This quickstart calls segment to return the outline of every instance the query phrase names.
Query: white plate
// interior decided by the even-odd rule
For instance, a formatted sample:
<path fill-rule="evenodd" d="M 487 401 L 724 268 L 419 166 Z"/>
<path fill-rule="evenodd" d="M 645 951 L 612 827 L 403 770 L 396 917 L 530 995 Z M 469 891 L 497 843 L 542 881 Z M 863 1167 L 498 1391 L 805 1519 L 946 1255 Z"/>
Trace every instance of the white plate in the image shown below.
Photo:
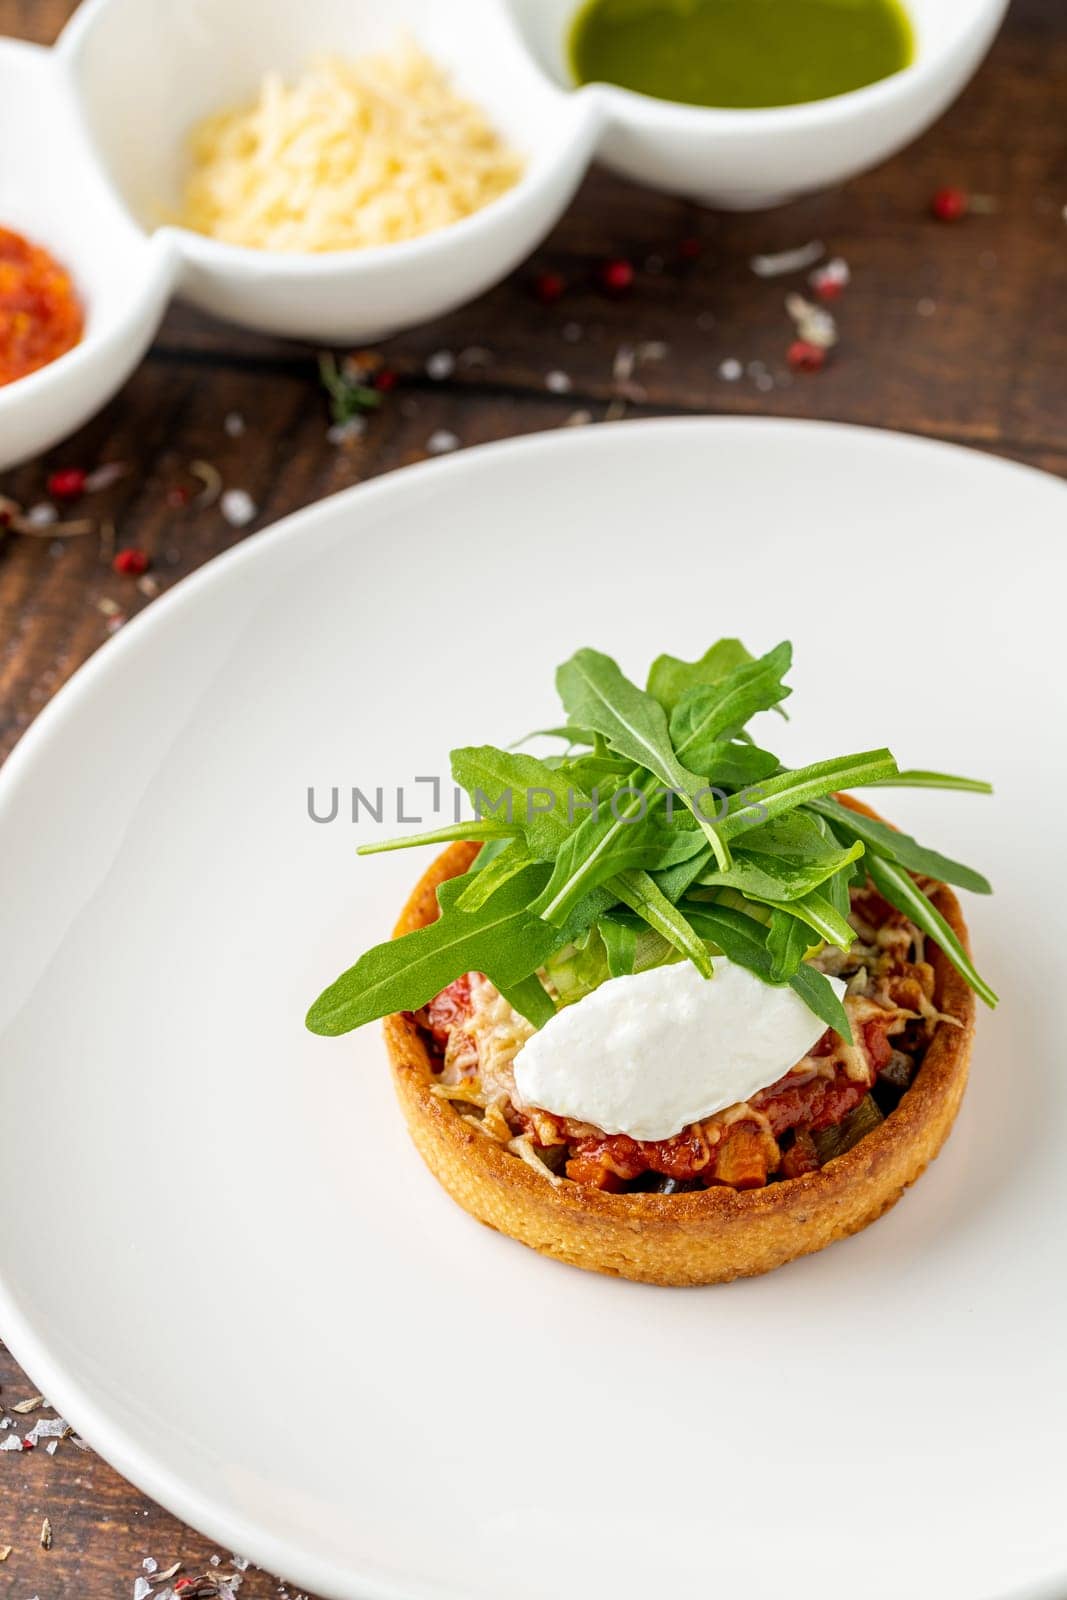
<path fill-rule="evenodd" d="M 230 1547 L 328 1596 L 410 1600 L 721 1592 L 829 1600 L 1052 1600 L 1067 1582 L 1063 1497 L 1064 1162 L 1062 788 L 1067 700 L 1061 657 L 1067 491 L 1052 479 L 975 454 L 871 432 L 789 423 L 695 420 L 569 431 L 425 465 L 312 508 L 218 560 L 117 636 L 39 718 L 0 778 L 2 1334 L 60 1409 L 127 1477 Z M 1004 1001 L 981 1019 L 971 1092 L 947 1151 L 896 1210 L 862 1235 L 763 1279 L 710 1290 L 662 1291 L 601 1279 L 549 1262 L 468 1220 L 426 1174 L 402 1131 L 377 1030 L 328 1043 L 303 1031 L 305 1004 L 391 921 L 423 857 L 354 858 L 355 828 L 308 820 L 306 786 L 392 786 L 443 771 L 451 743 L 510 739 L 553 718 L 552 668 L 579 644 L 602 646 L 636 674 L 662 648 L 687 656 L 733 631 L 761 649 L 788 635 L 798 651 L 792 719 L 780 732 L 788 760 L 889 743 L 903 763 L 990 775 L 998 797 L 887 792 L 894 816 L 993 876 L 997 898 L 967 904 L 980 963 Z"/>

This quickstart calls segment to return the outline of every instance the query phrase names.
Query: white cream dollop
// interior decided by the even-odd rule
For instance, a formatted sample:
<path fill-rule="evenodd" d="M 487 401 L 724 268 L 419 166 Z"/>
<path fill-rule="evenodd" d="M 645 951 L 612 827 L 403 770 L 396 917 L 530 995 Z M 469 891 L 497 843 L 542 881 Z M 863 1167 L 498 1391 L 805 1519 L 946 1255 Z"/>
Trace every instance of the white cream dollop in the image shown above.
<path fill-rule="evenodd" d="M 789 986 L 769 985 L 727 958 L 714 958 L 712 979 L 704 979 L 689 960 L 606 981 L 586 997 L 560 1011 L 524 1044 L 514 1060 L 515 1082 L 521 1103 L 641 1140 L 668 1139 L 686 1126 L 743 1101 L 778 1080 L 809 1051 L 827 1027 Z M 839 996 L 846 990 L 842 980 L 829 978 Z"/>

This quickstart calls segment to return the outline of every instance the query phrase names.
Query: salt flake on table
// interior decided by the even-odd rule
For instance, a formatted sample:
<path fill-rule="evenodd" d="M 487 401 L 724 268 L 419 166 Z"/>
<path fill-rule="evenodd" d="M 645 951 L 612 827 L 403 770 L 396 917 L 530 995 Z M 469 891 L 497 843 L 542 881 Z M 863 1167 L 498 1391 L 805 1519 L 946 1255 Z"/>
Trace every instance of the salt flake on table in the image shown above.
<path fill-rule="evenodd" d="M 813 240 L 808 243 L 796 248 L 771 254 L 761 254 L 752 257 L 750 261 L 751 270 L 760 278 L 771 278 L 800 271 L 815 264 L 823 256 L 825 248 L 821 240 Z"/>
<path fill-rule="evenodd" d="M 562 394 L 569 392 L 572 386 L 572 380 L 566 372 L 556 369 L 547 373 L 545 379 L 545 388 L 553 393 Z"/>
<path fill-rule="evenodd" d="M 16 1434 L 8 1434 L 0 1444 L 0 1451 L 22 1451 L 22 1441 Z"/>
<path fill-rule="evenodd" d="M 834 317 L 824 308 L 816 305 L 794 292 L 786 297 L 786 311 L 795 324 L 799 339 L 824 350 L 832 348 L 837 342 L 837 327 Z"/>
<path fill-rule="evenodd" d="M 847 262 L 842 257 L 835 257 L 813 270 L 809 277 L 809 282 L 816 292 L 824 291 L 828 288 L 841 289 L 847 287 L 851 280 L 851 271 Z"/>
<path fill-rule="evenodd" d="M 145 1600 L 152 1592 L 152 1586 L 147 1577 L 138 1577 L 135 1581 L 133 1589 L 133 1600 Z"/>
<path fill-rule="evenodd" d="M 40 502 L 28 508 L 24 515 L 24 521 L 31 526 L 38 527 L 50 526 L 58 520 L 58 513 L 55 506 L 47 502 Z"/>
<path fill-rule="evenodd" d="M 347 419 L 343 422 L 334 424 L 329 427 L 326 433 L 327 442 L 334 445 L 343 445 L 365 436 L 367 428 L 367 422 L 365 416 L 358 415 Z"/>
<path fill-rule="evenodd" d="M 740 361 L 735 358 L 728 358 L 721 362 L 718 371 L 719 378 L 727 382 L 737 382 L 741 377 L 744 370 Z"/>
<path fill-rule="evenodd" d="M 455 358 L 451 351 L 445 350 L 439 350 L 431 355 L 426 362 L 426 372 L 431 379 L 439 381 L 446 379 L 454 372 L 456 363 Z"/>
<path fill-rule="evenodd" d="M 67 1430 L 68 1425 L 63 1418 L 44 1418 L 37 1421 L 27 1436 L 34 1444 L 45 1438 L 61 1438 Z"/>
<path fill-rule="evenodd" d="M 436 455 L 451 452 L 459 447 L 460 441 L 456 434 L 446 429 L 437 429 L 429 437 L 426 444 L 426 449 L 429 454 Z"/>
<path fill-rule="evenodd" d="M 153 1557 L 149 1556 L 142 1561 L 142 1567 L 145 1573 L 152 1575 L 158 1571 L 158 1563 Z"/>
<path fill-rule="evenodd" d="M 232 438 L 240 437 L 245 431 L 245 420 L 239 412 L 231 412 L 226 415 L 223 425 L 225 433 Z"/>
<path fill-rule="evenodd" d="M 636 364 L 637 354 L 633 346 L 629 344 L 621 344 L 616 351 L 613 362 L 613 378 L 616 383 L 624 383 L 629 381 L 633 376 Z"/>
<path fill-rule="evenodd" d="M 220 503 L 223 516 L 227 523 L 236 527 L 245 526 L 257 516 L 257 506 L 248 492 L 242 489 L 229 489 L 222 494 Z"/>

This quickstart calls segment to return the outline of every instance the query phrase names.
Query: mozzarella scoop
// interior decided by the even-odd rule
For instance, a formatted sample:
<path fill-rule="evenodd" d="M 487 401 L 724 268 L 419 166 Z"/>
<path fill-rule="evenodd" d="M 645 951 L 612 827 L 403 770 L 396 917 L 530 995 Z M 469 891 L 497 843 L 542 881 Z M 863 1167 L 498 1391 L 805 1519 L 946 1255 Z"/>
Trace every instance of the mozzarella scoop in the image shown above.
<path fill-rule="evenodd" d="M 562 1009 L 525 1043 L 514 1060 L 514 1081 L 522 1104 L 594 1125 L 605 1132 L 651 1141 L 670 1138 L 684 1127 L 745 1100 L 778 1080 L 810 1050 L 827 1028 L 790 987 L 767 984 L 727 958 L 715 958 L 712 979 L 705 979 L 687 960 L 608 981 L 576 1003 Z M 829 978 L 839 996 L 846 990 L 842 980 Z"/>

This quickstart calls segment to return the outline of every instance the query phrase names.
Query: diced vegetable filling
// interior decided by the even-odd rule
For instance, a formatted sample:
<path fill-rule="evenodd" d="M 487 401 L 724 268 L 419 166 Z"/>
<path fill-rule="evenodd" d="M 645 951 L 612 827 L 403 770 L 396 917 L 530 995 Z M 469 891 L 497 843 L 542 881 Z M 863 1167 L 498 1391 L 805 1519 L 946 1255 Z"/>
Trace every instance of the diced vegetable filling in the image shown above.
<path fill-rule="evenodd" d="M 469 973 L 453 981 L 415 1016 L 430 1045 L 435 1093 L 450 1101 L 478 1129 L 543 1171 L 551 1182 L 569 1181 L 607 1191 L 676 1193 L 715 1186 L 748 1189 L 799 1177 L 844 1153 L 881 1122 L 911 1084 L 935 1026 L 946 1019 L 934 1004 L 934 971 L 925 958 L 924 935 L 867 882 L 852 888 L 850 922 L 856 937 L 847 953 L 829 945 L 811 964 L 848 982 L 845 1006 L 853 1036 L 851 1045 L 832 1029 L 777 1082 L 741 1103 L 685 1128 L 668 1140 L 640 1141 L 518 1103 L 512 1069 L 515 1056 L 533 1030 L 482 973 Z"/>

